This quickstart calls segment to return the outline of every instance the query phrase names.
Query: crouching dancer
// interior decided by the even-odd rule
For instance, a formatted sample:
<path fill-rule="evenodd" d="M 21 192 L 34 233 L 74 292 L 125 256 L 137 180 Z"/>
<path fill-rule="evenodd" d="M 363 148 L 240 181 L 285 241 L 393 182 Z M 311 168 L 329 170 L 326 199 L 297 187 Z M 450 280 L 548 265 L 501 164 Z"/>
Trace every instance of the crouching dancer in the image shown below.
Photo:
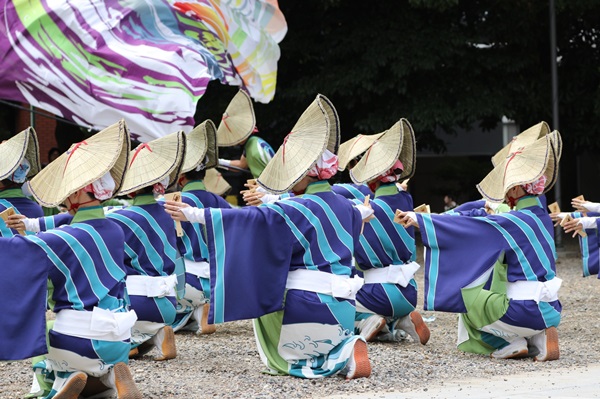
<path fill-rule="evenodd" d="M 57 319 L 53 323 L 49 323 L 47 357 L 35 366 L 36 374 L 48 376 L 54 372 L 54 382 L 49 390 L 38 389 L 37 395 L 58 399 L 77 399 L 79 395 L 90 396 L 95 394 L 116 392 L 119 398 L 141 398 L 127 367 L 131 330 L 136 318 L 135 312 L 128 311 L 125 290 L 125 271 L 123 262 L 124 242 L 122 230 L 114 223 L 105 219 L 100 201 L 110 198 L 122 183 L 128 157 L 129 137 L 125 124 L 121 121 L 90 138 L 74 145 L 64 154 L 49 165 L 29 183 L 33 195 L 42 205 L 53 206 L 64 203 L 74 216 L 71 224 L 36 235 L 0 239 L 0 253 L 12 262 L 2 271 L 9 276 L 18 270 L 29 279 L 27 286 L 17 286 L 20 277 L 3 279 L 0 288 L 3 303 L 18 301 L 28 306 L 23 313 L 4 313 L 0 336 L 2 359 L 15 357 L 6 351 L 8 344 L 15 350 L 23 350 L 23 346 L 37 349 L 27 355 L 39 355 L 45 352 L 44 326 L 46 281 L 49 280 L 50 292 L 48 299 Z M 17 349 L 15 341 L 23 336 L 23 327 L 32 332 L 26 334 L 33 340 Z M 5 340 L 4 334 L 13 337 Z M 34 379 L 34 391 L 38 380 Z"/>
<path fill-rule="evenodd" d="M 156 201 L 154 197 L 164 194 L 165 190 L 176 182 L 185 150 L 185 134 L 180 131 L 140 145 L 130 153 L 130 160 L 119 195 L 127 195 L 133 199 L 132 206 L 110 212 L 107 217 L 122 229 L 125 239 L 125 261 L 127 293 L 132 306 L 139 318 L 133 327 L 131 340 L 132 348 L 130 356 L 142 355 L 155 348 L 158 353 L 153 360 L 162 361 L 176 358 L 176 344 L 172 325 L 175 320 L 177 305 L 176 290 L 177 278 L 175 270 L 178 257 L 175 224 L 164 212 L 161 204 Z"/>
<path fill-rule="evenodd" d="M 320 378 L 340 373 L 349 379 L 370 376 L 371 369 L 365 339 L 353 334 L 355 309 L 354 298 L 358 287 L 350 277 L 352 256 L 362 222 L 361 213 L 346 199 L 333 193 L 327 180 L 337 171 L 337 158 L 334 154 L 339 141 L 339 125 L 336 111 L 325 97 L 319 96 L 305 112 L 258 179 L 258 183 L 268 191 L 278 194 L 293 189 L 295 197 L 269 204 L 241 209 L 203 209 L 188 207 L 182 203 L 167 202 L 166 208 L 176 220 L 187 220 L 205 223 L 211 270 L 211 296 L 209 321 L 218 322 L 254 318 L 256 340 L 261 359 L 268 368 L 267 372 L 306 378 Z"/>
<path fill-rule="evenodd" d="M 530 356 L 539 362 L 559 359 L 558 333 L 556 328 L 560 322 L 562 307 L 557 295 L 562 281 L 556 277 L 555 252 L 552 221 L 538 197 L 551 188 L 558 165 L 559 156 L 554 145 L 561 141 L 557 131 L 523 147 L 512 148 L 510 152 L 478 185 L 478 189 L 488 201 L 499 202 L 506 201 L 514 210 L 503 214 L 478 217 L 451 217 L 444 215 L 416 214 L 409 212 L 398 212 L 399 222 L 419 227 L 426 251 L 425 266 L 425 309 L 459 313 L 458 348 L 468 352 L 488 354 L 497 359 L 517 358 Z"/>
<path fill-rule="evenodd" d="M 417 300 L 417 286 L 413 277 L 419 266 L 416 262 L 416 247 L 413 227 L 405 228 L 393 222 L 395 209 L 410 210 L 414 209 L 411 195 L 397 186 L 396 181 L 412 177 L 415 170 L 415 140 L 412 128 L 406 119 L 402 119 L 385 132 L 377 135 L 377 140 L 373 140 L 371 146 L 365 148 L 365 154 L 350 172 L 350 176 L 357 185 L 366 182 L 375 194 L 375 198 L 371 203 L 374 213 L 374 219 L 365 226 L 355 253 L 357 268 L 363 272 L 364 284 L 357 294 L 356 301 L 357 312 L 355 326 L 356 330 L 368 341 L 398 341 L 410 335 L 413 341 L 426 344 L 431 334 L 419 313 L 415 311 Z"/>
<path fill-rule="evenodd" d="M 179 299 L 176 321 L 173 326 L 174 331 L 185 330 L 190 330 L 198 334 L 213 334 L 216 330 L 215 326 L 208 324 L 210 285 L 209 281 L 210 271 L 208 260 L 209 255 L 201 225 L 196 223 L 186 223 L 182 225 L 183 235 L 176 240 L 185 264 L 185 295 Z M 207 120 L 187 134 L 184 160 L 178 180 L 178 184 L 182 189 L 182 202 L 201 208 L 232 208 L 222 197 L 208 191 L 208 184 L 205 179 L 209 171 L 217 173 L 214 169 L 218 162 L 218 150 L 216 138 L 216 129 L 212 121 Z"/>

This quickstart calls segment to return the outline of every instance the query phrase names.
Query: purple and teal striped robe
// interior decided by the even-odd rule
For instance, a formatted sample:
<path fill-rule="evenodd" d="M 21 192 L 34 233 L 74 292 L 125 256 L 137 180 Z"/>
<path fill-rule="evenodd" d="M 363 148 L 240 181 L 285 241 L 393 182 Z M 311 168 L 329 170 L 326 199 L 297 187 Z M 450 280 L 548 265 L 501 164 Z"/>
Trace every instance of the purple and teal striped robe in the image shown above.
<path fill-rule="evenodd" d="M 585 232 L 587 235 L 586 237 L 578 236 L 582 257 L 583 277 L 594 275 L 598 275 L 600 279 L 600 236 L 597 229 L 600 227 L 599 218 L 596 222 L 596 229 L 586 229 Z M 599 217 L 600 213 L 591 212 L 587 212 L 585 216 L 592 217 Z M 570 215 L 574 218 L 580 218 L 584 216 L 581 212 L 575 212 Z"/>
<path fill-rule="evenodd" d="M 478 200 L 474 201 L 471 201 L 461 204 L 454 208 L 443 213 L 446 214 L 451 215 L 472 216 L 487 216 L 487 213 L 485 209 L 485 205 L 486 201 L 484 200 Z"/>
<path fill-rule="evenodd" d="M 43 210 L 39 204 L 24 195 L 21 188 L 11 188 L 9 189 L 0 190 L 0 212 L 12 207 L 17 214 L 22 214 L 30 218 L 36 218 L 44 216 Z M 9 229 L 1 218 L 0 221 L 0 237 L 11 237 L 19 233 L 14 229 Z"/>
<path fill-rule="evenodd" d="M 344 368 L 353 352 L 354 344 L 359 337 L 353 335 L 355 310 L 354 301 L 308 291 L 285 289 L 288 272 L 299 269 L 314 270 L 339 275 L 350 276 L 352 271 L 352 255 L 357 244 L 362 222 L 360 214 L 347 199 L 333 193 L 328 183 L 321 181 L 309 185 L 304 195 L 272 204 L 235 210 L 212 209 L 205 212 L 208 248 L 210 253 L 211 281 L 211 296 L 209 322 L 221 323 L 227 321 L 255 318 L 255 330 L 261 358 L 272 373 L 285 374 L 308 378 L 318 378 L 335 374 Z"/>
<path fill-rule="evenodd" d="M 559 324 L 562 306 L 559 301 L 537 303 L 532 300 L 511 300 L 506 295 L 506 282 L 527 281 L 546 281 L 554 278 L 556 274 L 555 260 L 556 256 L 553 234 L 553 224 L 547 212 L 537 197 L 528 196 L 521 199 L 518 203 L 515 211 L 483 217 L 454 217 L 446 215 L 416 214 L 426 252 L 425 259 L 425 309 L 467 314 L 462 319 L 470 329 L 470 340 L 478 342 L 465 350 L 481 353 L 488 353 L 507 344 L 505 340 L 482 331 L 478 337 L 471 334 L 494 321 L 538 331 Z M 503 263 L 496 262 L 503 257 Z M 494 314 L 497 320 L 490 319 Z"/>
<path fill-rule="evenodd" d="M 332 191 L 337 194 L 351 200 L 356 199 L 360 200 L 362 202 L 367 195 L 371 195 L 373 194 L 369 188 L 366 184 L 361 184 L 343 183 L 339 183 L 332 186 Z"/>
<path fill-rule="evenodd" d="M 81 208 L 70 225 L 35 235 L 0 238 L 0 251 L 6 259 L 13 259 L 3 266 L 3 278 L 0 282 L 2 313 L 0 333 L 0 359 L 26 358 L 46 353 L 45 322 L 47 279 L 51 280 L 53 309 L 57 313 L 64 309 L 92 311 L 94 307 L 115 311 L 127 311 L 125 296 L 125 270 L 123 262 L 123 233 L 115 223 L 105 219 L 101 207 Z M 89 359 L 96 359 L 98 366 L 104 364 L 107 372 L 109 365 L 127 361 L 131 343 L 124 341 L 119 342 L 91 340 L 66 335 L 50 330 L 49 335 L 50 354 L 49 359 L 59 363 L 63 360 L 51 356 L 54 349 L 72 352 Z"/>
<path fill-rule="evenodd" d="M 406 229 L 393 221 L 396 210 L 413 211 L 413 201 L 411 195 L 404 191 L 399 191 L 395 183 L 381 185 L 375 192 L 375 198 L 370 203 L 374 211 L 375 218 L 366 223 L 358 245 L 355 249 L 356 269 L 365 270 L 407 263 L 416 260 L 416 248 L 413 226 Z M 414 278 L 405 288 L 398 284 L 387 283 L 365 284 L 359 291 L 356 298 L 359 303 L 371 312 L 387 318 L 390 325 L 398 319 L 407 315 L 414 310 L 417 302 L 417 287 Z M 356 320 L 368 317 L 369 313 L 357 313 Z"/>
<path fill-rule="evenodd" d="M 140 275 L 154 277 L 166 277 L 174 274 L 177 255 L 175 225 L 170 216 L 164 211 L 164 207 L 155 201 L 152 194 L 143 194 L 135 197 L 131 206 L 111 212 L 106 216 L 123 230 L 125 241 L 125 263 L 127 275 Z M 177 305 L 175 297 L 166 296 L 161 298 L 136 295 L 129 295 L 132 309 L 136 311 L 139 321 L 146 321 L 171 325 L 175 320 L 176 309 Z"/>
<path fill-rule="evenodd" d="M 185 260 L 196 262 L 208 262 L 209 254 L 204 232 L 204 226 L 197 223 L 182 223 L 184 235 L 176 238 L 179 251 Z M 221 208 L 228 209 L 232 206 L 221 197 L 207 191 L 203 181 L 190 181 L 183 187 L 181 200 L 188 205 L 199 208 Z M 194 308 L 192 304 L 193 300 L 185 296 L 178 304 L 177 314 L 175 324 L 178 327 L 182 327 L 189 319 Z M 185 272 L 185 283 L 199 291 L 203 292 L 205 298 L 210 298 L 210 284 L 208 278 L 202 278 L 190 273 Z"/>
<path fill-rule="evenodd" d="M 192 261 L 199 262 L 204 261 L 208 262 L 209 254 L 205 239 L 202 225 L 195 223 L 182 223 L 184 234 L 182 237 L 178 237 L 177 242 L 180 252 L 184 258 Z M 182 202 L 194 207 L 201 208 L 217 208 L 228 209 L 232 206 L 221 197 L 207 191 L 202 181 L 195 181 L 187 184 L 182 191 Z M 204 291 L 207 298 L 210 296 L 210 285 L 207 279 L 199 279 L 197 276 L 186 273 L 186 283 L 200 290 Z"/>

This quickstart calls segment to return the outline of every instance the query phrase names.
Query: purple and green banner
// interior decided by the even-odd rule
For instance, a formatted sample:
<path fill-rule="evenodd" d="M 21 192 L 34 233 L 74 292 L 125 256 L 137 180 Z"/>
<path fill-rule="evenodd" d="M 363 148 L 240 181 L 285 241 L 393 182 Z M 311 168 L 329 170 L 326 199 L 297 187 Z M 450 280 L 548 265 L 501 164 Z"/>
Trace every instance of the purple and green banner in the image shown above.
<path fill-rule="evenodd" d="M 274 96 L 278 61 L 280 52 L 278 44 L 286 34 L 287 26 L 276 0 L 190 0 L 184 1 L 162 0 L 0 0 L 0 98 L 28 103 L 84 126 L 101 129 L 124 117 L 131 133 L 146 141 L 180 130 L 190 131 L 194 124 L 193 117 L 198 99 L 203 95 L 210 80 L 218 79 L 225 84 L 245 87 L 256 102 L 269 102 Z"/>

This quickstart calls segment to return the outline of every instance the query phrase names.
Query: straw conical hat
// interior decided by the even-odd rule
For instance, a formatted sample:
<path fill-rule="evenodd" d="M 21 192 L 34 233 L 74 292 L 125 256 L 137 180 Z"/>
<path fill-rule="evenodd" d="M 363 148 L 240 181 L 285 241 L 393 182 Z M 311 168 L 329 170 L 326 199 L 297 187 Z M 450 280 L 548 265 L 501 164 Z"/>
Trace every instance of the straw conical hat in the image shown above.
<path fill-rule="evenodd" d="M 179 174 L 185 151 L 185 135 L 183 131 L 179 131 L 149 142 L 141 144 L 130 153 L 129 163 L 119 195 L 125 195 L 160 182 L 168 177 L 170 186 L 176 182 Z"/>
<path fill-rule="evenodd" d="M 21 163 L 23 158 L 27 159 L 30 165 L 30 169 L 27 175 L 29 177 L 36 175 L 41 170 L 39 154 L 39 147 L 36 133 L 32 126 L 23 131 L 6 141 L 0 144 L 0 181 L 11 176 Z"/>
<path fill-rule="evenodd" d="M 341 132 L 338 114 L 335 108 L 331 102 L 327 97 L 321 95 L 322 103 L 326 110 L 330 124 L 329 125 L 329 138 L 327 146 L 327 150 L 336 155 L 339 149 Z"/>
<path fill-rule="evenodd" d="M 403 163 L 404 168 L 401 178 L 411 177 L 414 173 L 415 147 L 414 133 L 410 125 L 406 119 L 401 119 L 388 130 L 380 134 L 378 139 L 373 141 L 372 145 L 367 149 L 364 156 L 350 172 L 350 176 L 353 181 L 358 184 L 370 181 L 379 176 L 390 169 L 398 159 Z"/>
<path fill-rule="evenodd" d="M 554 161 L 553 165 L 551 165 L 552 169 L 551 175 L 549 170 L 545 174 L 548 179 L 544 191 L 544 193 L 548 192 L 552 188 L 556 182 L 558 178 L 558 164 L 560 160 L 562 153 L 562 139 L 559 132 L 555 130 L 552 133 L 548 134 L 554 155 L 553 157 Z"/>
<path fill-rule="evenodd" d="M 412 178 L 416 171 L 416 141 L 414 131 L 408 120 L 402 118 L 400 121 L 402 125 L 402 131 L 403 137 L 402 148 L 399 159 L 403 163 L 404 169 L 400 177 L 401 180 Z"/>
<path fill-rule="evenodd" d="M 286 192 L 305 176 L 328 146 L 331 123 L 337 123 L 328 119 L 332 109 L 329 102 L 324 100 L 324 96 L 318 95 L 311 105 L 305 110 L 290 133 L 286 137 L 282 145 L 257 179 L 257 183 L 268 191 L 278 194 Z"/>
<path fill-rule="evenodd" d="M 59 205 L 71 194 L 97 180 L 109 172 L 115 182 L 115 194 L 122 184 L 128 160 L 130 145 L 130 136 L 124 120 L 121 120 L 83 141 L 72 145 L 69 150 L 61 155 L 38 173 L 30 182 L 30 190 L 37 201 L 46 206 L 51 207 Z"/>
<path fill-rule="evenodd" d="M 351 160 L 362 154 L 378 139 L 384 134 L 379 132 L 378 134 L 368 135 L 364 135 L 360 134 L 353 138 L 341 144 L 338 151 L 338 167 L 340 171 L 343 171 L 347 166 Z"/>
<path fill-rule="evenodd" d="M 194 128 L 191 132 L 187 134 L 184 160 L 180 173 L 185 173 L 195 169 L 206 160 L 207 162 L 204 166 L 205 169 L 212 168 L 216 166 L 218 162 L 218 150 L 216 140 L 216 129 L 214 124 L 211 120 L 207 120 Z"/>
<path fill-rule="evenodd" d="M 229 184 L 222 176 L 223 175 L 214 168 L 206 170 L 206 174 L 203 180 L 207 190 L 217 195 L 221 196 L 225 194 L 230 191 L 232 187 Z"/>
<path fill-rule="evenodd" d="M 502 149 L 492 157 L 492 164 L 495 166 L 504 160 L 509 153 L 514 152 L 513 148 L 517 148 L 524 147 L 534 142 L 540 138 L 550 133 L 550 129 L 547 123 L 543 121 L 527 129 L 516 136 Z"/>
<path fill-rule="evenodd" d="M 246 140 L 253 132 L 256 122 L 252 101 L 249 95 L 241 89 L 231 101 L 223 115 L 222 119 L 217 131 L 218 145 L 222 147 L 234 146 Z"/>
<path fill-rule="evenodd" d="M 500 202 L 504 201 L 505 195 L 512 187 L 534 182 L 544 174 L 547 179 L 547 184 L 552 180 L 552 176 L 558 171 L 558 163 L 553 150 L 552 139 L 550 136 L 544 136 L 533 143 L 523 147 L 517 148 L 513 148 L 513 152 L 509 153 L 476 187 L 485 198 L 492 202 Z"/>

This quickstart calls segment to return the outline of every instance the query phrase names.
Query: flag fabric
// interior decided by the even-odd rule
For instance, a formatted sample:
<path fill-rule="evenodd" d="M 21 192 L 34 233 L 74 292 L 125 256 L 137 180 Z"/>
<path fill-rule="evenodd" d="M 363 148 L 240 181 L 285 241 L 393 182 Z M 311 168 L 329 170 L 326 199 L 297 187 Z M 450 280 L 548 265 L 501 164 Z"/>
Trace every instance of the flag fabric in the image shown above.
<path fill-rule="evenodd" d="M 280 42 L 288 29 L 276 0 L 192 0 L 184 1 L 162 0 L 0 0 L 0 98 L 25 102 L 87 127 L 101 129 L 124 117 L 133 136 L 144 142 L 180 129 L 188 131 L 193 127 L 197 100 L 204 94 L 209 81 L 218 79 L 225 84 L 243 86 L 257 102 L 269 102 L 274 96 Z"/>

